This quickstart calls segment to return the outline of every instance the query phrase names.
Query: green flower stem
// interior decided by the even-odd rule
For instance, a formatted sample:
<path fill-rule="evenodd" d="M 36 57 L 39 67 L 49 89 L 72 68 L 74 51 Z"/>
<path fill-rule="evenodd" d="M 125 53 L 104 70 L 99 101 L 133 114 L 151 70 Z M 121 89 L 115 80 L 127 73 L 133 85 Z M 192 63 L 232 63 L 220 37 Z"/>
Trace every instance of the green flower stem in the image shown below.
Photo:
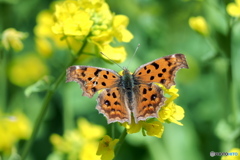
<path fill-rule="evenodd" d="M 111 136 L 114 140 L 115 136 L 115 123 L 111 123 L 111 127 L 110 125 L 111 129 Z"/>
<path fill-rule="evenodd" d="M 115 158 L 117 156 L 124 141 L 126 136 L 127 136 L 127 132 L 126 128 L 125 128 L 120 136 L 119 141 L 116 146 L 115 149 Z"/>
<path fill-rule="evenodd" d="M 64 71 L 62 71 L 61 75 L 57 78 L 56 82 L 52 84 L 52 85 L 48 91 L 44 99 L 42 107 L 40 112 L 37 118 L 36 122 L 34 126 L 33 131 L 29 140 L 27 141 L 25 146 L 24 147 L 22 154 L 22 160 L 26 159 L 27 156 L 29 152 L 33 142 L 36 137 L 39 130 L 42 122 L 49 106 L 50 101 L 57 88 L 64 78 L 66 74 L 64 69 Z M 81 49 L 78 51 L 77 56 L 75 56 L 69 64 L 68 66 L 69 66 L 75 63 L 78 57 L 83 53 L 83 49 L 84 49 L 87 43 L 87 37 L 86 37 L 83 42 Z"/>
<path fill-rule="evenodd" d="M 2 108 L 2 111 L 6 111 L 7 107 L 6 104 L 7 106 L 6 102 L 7 98 L 6 99 L 7 91 L 7 77 L 6 70 L 7 58 L 7 54 L 9 54 L 3 51 L 5 50 L 1 49 L 0 52 L 0 73 L 2 73 L 0 77 L 0 85 L 1 83 L 0 88 L 0 108 Z"/>

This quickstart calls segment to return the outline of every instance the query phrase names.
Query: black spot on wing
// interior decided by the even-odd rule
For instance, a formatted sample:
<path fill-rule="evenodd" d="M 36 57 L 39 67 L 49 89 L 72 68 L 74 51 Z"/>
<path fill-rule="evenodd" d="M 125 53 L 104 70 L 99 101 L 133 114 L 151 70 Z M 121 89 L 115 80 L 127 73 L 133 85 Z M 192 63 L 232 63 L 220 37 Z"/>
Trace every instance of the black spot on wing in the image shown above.
<path fill-rule="evenodd" d="M 110 106 L 111 105 L 110 101 L 106 100 L 104 102 L 105 105 Z"/>
<path fill-rule="evenodd" d="M 96 92 L 98 90 L 94 87 L 90 89 L 93 91 L 91 92 Z"/>
<path fill-rule="evenodd" d="M 156 93 L 155 95 L 154 93 L 151 97 L 151 100 L 154 101 L 157 97 Z"/>
<path fill-rule="evenodd" d="M 108 79 L 108 76 L 107 75 L 103 75 L 104 78 L 107 79 Z"/>
<path fill-rule="evenodd" d="M 147 93 L 147 89 L 145 88 L 144 88 L 142 93 L 145 94 Z"/>
<path fill-rule="evenodd" d="M 115 93 L 114 91 L 112 94 L 113 98 L 117 98 L 116 94 Z"/>
<path fill-rule="evenodd" d="M 103 70 L 97 69 L 94 73 L 94 75 L 98 77 L 99 73 Z"/>
<path fill-rule="evenodd" d="M 114 103 L 115 105 L 119 105 L 121 104 L 117 101 L 115 101 Z"/>
<path fill-rule="evenodd" d="M 161 78 L 160 83 L 164 84 L 166 81 L 166 79 L 162 79 Z"/>
<path fill-rule="evenodd" d="M 159 72 L 158 77 L 162 77 L 162 75 L 164 74 L 160 73 Z"/>
<path fill-rule="evenodd" d="M 83 71 L 81 74 L 82 77 L 85 77 L 86 75 Z"/>
<path fill-rule="evenodd" d="M 156 63 L 154 62 L 150 65 L 153 65 L 155 68 L 156 69 L 160 68 L 158 67 L 160 66 Z"/>
<path fill-rule="evenodd" d="M 152 76 L 151 75 L 150 80 L 152 80 L 156 77 Z"/>

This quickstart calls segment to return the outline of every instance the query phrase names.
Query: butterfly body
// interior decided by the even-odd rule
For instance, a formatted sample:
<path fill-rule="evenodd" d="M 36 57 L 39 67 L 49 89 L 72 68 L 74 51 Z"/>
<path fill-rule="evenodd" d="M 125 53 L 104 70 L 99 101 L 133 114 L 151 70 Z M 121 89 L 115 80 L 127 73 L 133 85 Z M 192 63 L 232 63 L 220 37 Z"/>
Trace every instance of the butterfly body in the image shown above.
<path fill-rule="evenodd" d="M 74 81 L 78 82 L 82 86 L 84 96 L 92 97 L 98 90 L 101 90 L 97 99 L 98 105 L 97 103 L 96 109 L 106 117 L 109 123 L 118 122 L 122 123 L 125 122 L 131 123 L 131 116 L 133 116 L 136 124 L 141 120 L 145 120 L 152 117 L 158 117 L 158 112 L 164 103 L 165 99 L 162 89 L 155 83 L 161 83 L 167 88 L 169 88 L 176 83 L 174 81 L 175 73 L 181 68 L 188 68 L 187 63 L 183 54 L 176 54 L 164 57 L 140 66 L 132 75 L 128 69 L 124 68 L 121 76 L 116 72 L 112 70 L 103 68 L 87 66 L 72 66 L 67 69 L 67 82 Z"/>

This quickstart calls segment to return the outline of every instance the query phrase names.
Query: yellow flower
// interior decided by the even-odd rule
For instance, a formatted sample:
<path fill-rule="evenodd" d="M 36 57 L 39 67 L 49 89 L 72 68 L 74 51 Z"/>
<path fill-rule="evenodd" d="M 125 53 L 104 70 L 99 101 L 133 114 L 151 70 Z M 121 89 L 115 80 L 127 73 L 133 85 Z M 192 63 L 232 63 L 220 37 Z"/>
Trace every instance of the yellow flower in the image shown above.
<path fill-rule="evenodd" d="M 31 130 L 30 123 L 26 116 L 19 112 L 18 112 L 11 114 L 4 114 L 0 112 L 0 135 L 1 139 L 0 144 L 0 152 L 2 152 L 8 154 L 12 151 L 11 150 L 18 141 L 22 139 L 28 139 L 31 133 Z"/>
<path fill-rule="evenodd" d="M 146 123 L 146 122 L 144 123 L 143 128 L 147 133 L 147 135 L 152 136 L 154 136 L 158 138 L 161 138 L 162 135 L 164 130 L 164 126 L 158 121 L 154 121 L 152 122 Z"/>
<path fill-rule="evenodd" d="M 128 24 L 128 18 L 123 15 L 116 15 L 111 12 L 107 3 L 103 0 L 93 0 L 95 1 L 87 0 L 83 0 L 73 1 L 67 0 L 56 5 L 56 9 L 54 13 L 55 23 L 52 28 L 53 32 L 66 38 L 73 38 L 80 42 L 81 42 L 86 38 L 88 43 L 94 44 L 96 48 L 102 52 L 106 53 L 113 60 L 117 62 L 121 62 L 125 60 L 126 56 L 126 52 L 123 46 L 114 48 L 109 44 L 116 38 L 120 42 L 128 42 L 134 37 L 126 28 Z"/>
<path fill-rule="evenodd" d="M 52 155 L 57 156 L 61 155 L 65 155 L 66 159 L 84 159 L 99 160 L 99 156 L 95 155 L 98 148 L 98 144 L 99 138 L 104 137 L 102 136 L 106 133 L 103 127 L 98 125 L 93 124 L 82 118 L 78 120 L 77 124 L 78 128 L 76 129 L 67 131 L 63 136 L 62 136 L 55 134 L 51 135 L 50 140 L 54 147 L 54 151 L 50 156 Z"/>
<path fill-rule="evenodd" d="M 111 160 L 113 159 L 115 155 L 114 152 L 114 148 L 117 143 L 118 143 L 119 139 L 114 139 L 114 140 L 110 137 L 107 135 L 105 135 L 101 141 L 100 141 L 97 152 L 97 155 L 101 155 L 101 160 Z"/>
<path fill-rule="evenodd" d="M 28 55 L 23 56 L 15 59 L 11 62 L 8 74 L 10 81 L 14 84 L 20 86 L 27 86 L 34 83 L 48 73 L 48 70 L 45 64 L 36 56 L 32 54 L 28 54 Z"/>
<path fill-rule="evenodd" d="M 128 17 L 127 17 L 123 15 L 116 15 L 115 17 L 114 15 L 113 21 L 114 35 L 118 40 L 120 42 L 129 42 L 133 37 L 133 36 L 126 28 L 127 24 L 128 26 L 129 21 Z"/>
<path fill-rule="evenodd" d="M 70 36 L 82 36 L 84 37 L 88 35 L 93 24 L 93 22 L 90 18 L 90 15 L 86 12 L 83 10 L 79 10 L 79 6 L 80 7 L 77 2 L 78 1 L 64 1 L 62 4 L 56 5 L 55 18 L 56 16 L 56 22 L 52 29 L 55 34 L 60 34 Z"/>
<path fill-rule="evenodd" d="M 22 50 L 24 46 L 23 45 L 22 40 L 26 38 L 27 37 L 27 33 L 20 32 L 13 28 L 9 28 L 5 30 L 2 35 L 2 41 L 3 47 L 7 50 L 9 50 L 11 46 L 11 48 L 15 51 L 17 52 Z"/>
<path fill-rule="evenodd" d="M 240 17 L 240 0 L 235 0 L 235 3 L 229 3 L 227 6 L 227 10 L 228 14 L 234 17 Z"/>
<path fill-rule="evenodd" d="M 105 129 L 101 126 L 93 124 L 92 124 L 85 119 L 82 118 L 77 120 L 79 121 L 77 122 L 79 131 L 84 138 L 89 140 L 93 139 L 97 139 L 103 137 L 101 136 L 105 134 Z"/>
<path fill-rule="evenodd" d="M 101 54 L 101 55 L 104 59 L 109 60 L 108 58 L 109 58 L 114 61 L 118 63 L 120 63 L 124 61 L 125 61 L 127 54 L 125 48 L 123 46 L 119 47 L 113 47 L 109 45 L 105 45 L 101 46 L 99 45 L 100 50 L 102 50 L 102 52 L 107 56 L 105 56 Z"/>
<path fill-rule="evenodd" d="M 223 156 L 222 155 L 221 160 L 240 160 L 240 149 L 238 148 L 233 148 L 228 152 L 228 156 Z"/>
<path fill-rule="evenodd" d="M 191 17 L 189 20 L 189 24 L 192 29 L 201 34 L 204 36 L 207 36 L 209 34 L 209 30 L 208 29 L 206 20 L 203 18 L 205 17 L 199 16 L 195 17 Z"/>
<path fill-rule="evenodd" d="M 62 41 L 61 38 L 63 36 L 54 34 L 51 28 L 54 24 L 55 23 L 53 17 L 52 12 L 47 10 L 44 10 L 39 13 L 36 20 L 37 21 L 37 25 L 34 28 L 34 32 L 36 36 L 35 40 L 38 53 L 44 57 L 47 58 L 51 56 L 53 52 L 53 47 L 55 46 L 59 48 L 59 49 L 63 49 L 67 48 L 67 44 L 66 41 Z"/>
<path fill-rule="evenodd" d="M 179 125 L 183 125 L 182 123 L 178 122 L 178 120 L 182 120 L 184 116 L 184 112 L 183 108 L 177 105 L 173 102 L 171 102 L 166 105 L 164 105 L 161 109 L 159 113 L 159 121 L 164 122 L 170 122 L 175 123 Z"/>
<path fill-rule="evenodd" d="M 79 160 L 98 160 L 100 159 L 100 155 L 98 155 L 94 152 L 92 151 L 97 151 L 98 147 L 98 142 L 93 141 L 95 142 L 90 142 L 85 144 L 82 146 L 82 150 L 79 154 Z"/>
<path fill-rule="evenodd" d="M 127 130 L 127 133 L 130 134 L 136 133 L 140 131 L 142 128 L 144 133 L 145 136 L 145 132 L 144 131 L 146 131 L 147 135 L 151 136 L 155 136 L 156 137 L 161 138 L 162 135 L 164 130 L 164 126 L 158 121 L 140 121 L 136 124 L 133 118 L 132 117 L 132 122 L 133 123 L 129 124 L 126 122 L 122 124 Z"/>

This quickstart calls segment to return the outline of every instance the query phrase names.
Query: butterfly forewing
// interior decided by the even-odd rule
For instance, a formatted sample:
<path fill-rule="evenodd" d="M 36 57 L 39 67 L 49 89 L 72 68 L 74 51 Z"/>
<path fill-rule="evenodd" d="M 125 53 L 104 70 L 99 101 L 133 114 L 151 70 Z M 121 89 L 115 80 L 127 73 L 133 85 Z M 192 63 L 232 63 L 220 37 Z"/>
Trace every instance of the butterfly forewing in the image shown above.
<path fill-rule="evenodd" d="M 129 109 L 126 105 L 124 99 L 124 94 L 122 89 L 118 87 L 114 87 L 116 88 L 107 89 L 103 90 L 100 94 L 97 100 L 98 103 L 96 109 L 101 113 L 107 118 L 109 124 L 110 123 L 115 122 L 119 122 L 123 123 L 124 122 L 128 122 L 130 125 L 130 116 L 131 114 Z"/>
<path fill-rule="evenodd" d="M 106 88 L 108 88 L 117 87 L 119 82 L 119 75 L 115 71 L 107 69 L 95 67 L 85 66 L 72 66 L 67 69 L 67 82 L 74 81 L 75 81 L 80 84 L 83 90 L 83 95 L 85 96 L 92 97 L 96 91 Z"/>
<path fill-rule="evenodd" d="M 174 80 L 176 72 L 181 68 L 188 68 L 188 66 L 184 55 L 182 54 L 174 54 L 172 55 L 171 55 L 164 57 L 158 59 L 143 65 L 138 68 L 134 73 L 135 80 L 140 83 L 146 84 L 154 82 L 163 84 L 166 88 L 170 88 L 171 86 L 175 84 Z"/>
<path fill-rule="evenodd" d="M 144 84 L 136 85 L 134 88 L 134 90 L 136 102 L 133 112 L 134 118 L 135 116 L 135 121 L 136 123 L 141 120 L 145 120 L 148 118 L 154 117 L 157 118 L 158 116 L 158 112 L 160 108 L 164 103 L 165 99 L 163 95 L 163 91 L 162 90 L 158 85 L 152 83 L 150 84 Z"/>

